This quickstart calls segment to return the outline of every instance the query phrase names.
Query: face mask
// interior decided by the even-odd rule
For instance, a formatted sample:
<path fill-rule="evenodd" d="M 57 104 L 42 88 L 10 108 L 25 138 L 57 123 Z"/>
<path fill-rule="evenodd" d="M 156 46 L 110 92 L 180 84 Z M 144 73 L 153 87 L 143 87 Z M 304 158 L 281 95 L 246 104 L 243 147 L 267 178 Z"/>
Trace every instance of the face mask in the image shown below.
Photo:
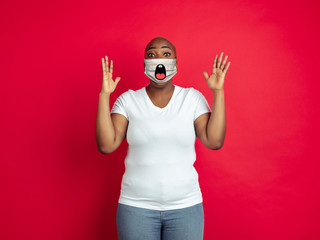
<path fill-rule="evenodd" d="M 145 72 L 144 72 L 149 78 L 155 82 L 159 83 L 163 83 L 169 81 L 177 72 L 176 63 L 176 59 L 167 59 L 162 58 L 158 59 L 144 59 L 145 67 Z"/>

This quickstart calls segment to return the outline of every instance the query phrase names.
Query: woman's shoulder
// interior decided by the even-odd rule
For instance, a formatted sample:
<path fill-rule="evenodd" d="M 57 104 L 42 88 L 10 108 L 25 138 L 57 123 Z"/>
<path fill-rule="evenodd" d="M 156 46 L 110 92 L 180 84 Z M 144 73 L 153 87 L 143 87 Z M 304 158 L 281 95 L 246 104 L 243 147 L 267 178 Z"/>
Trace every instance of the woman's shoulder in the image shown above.
<path fill-rule="evenodd" d="M 198 90 L 193 87 L 183 87 L 176 85 L 174 85 L 178 88 L 179 92 L 181 92 L 185 94 L 183 95 L 188 95 L 197 97 L 202 95 L 202 93 Z"/>
<path fill-rule="evenodd" d="M 130 89 L 129 89 L 125 91 L 119 95 L 119 98 L 127 99 L 140 97 L 143 94 L 144 88 L 144 87 L 136 90 Z"/>

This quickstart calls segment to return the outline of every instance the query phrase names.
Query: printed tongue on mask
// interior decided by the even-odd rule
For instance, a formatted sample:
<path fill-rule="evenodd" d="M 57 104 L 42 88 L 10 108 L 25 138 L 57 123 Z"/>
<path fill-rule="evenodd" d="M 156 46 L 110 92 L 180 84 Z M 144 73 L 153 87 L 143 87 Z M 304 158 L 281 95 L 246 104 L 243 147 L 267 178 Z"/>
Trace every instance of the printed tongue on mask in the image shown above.
<path fill-rule="evenodd" d="M 162 64 L 158 64 L 155 71 L 155 76 L 157 79 L 162 80 L 166 77 L 166 73 L 165 66 Z"/>
<path fill-rule="evenodd" d="M 156 74 L 156 78 L 158 79 L 162 79 L 161 80 L 165 78 L 165 74 L 161 73 L 157 73 L 159 74 Z"/>

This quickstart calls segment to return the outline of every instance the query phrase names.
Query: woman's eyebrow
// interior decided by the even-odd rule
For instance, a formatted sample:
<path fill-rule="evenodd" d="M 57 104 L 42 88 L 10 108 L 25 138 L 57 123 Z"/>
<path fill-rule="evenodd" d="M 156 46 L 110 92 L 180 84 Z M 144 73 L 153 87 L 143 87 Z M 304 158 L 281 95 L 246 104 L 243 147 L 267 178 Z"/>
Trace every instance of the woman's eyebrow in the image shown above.
<path fill-rule="evenodd" d="M 147 50 L 147 51 L 151 49 L 156 49 L 156 47 L 149 47 Z M 163 46 L 160 48 L 170 48 L 168 49 L 173 50 L 169 47 L 167 46 Z"/>

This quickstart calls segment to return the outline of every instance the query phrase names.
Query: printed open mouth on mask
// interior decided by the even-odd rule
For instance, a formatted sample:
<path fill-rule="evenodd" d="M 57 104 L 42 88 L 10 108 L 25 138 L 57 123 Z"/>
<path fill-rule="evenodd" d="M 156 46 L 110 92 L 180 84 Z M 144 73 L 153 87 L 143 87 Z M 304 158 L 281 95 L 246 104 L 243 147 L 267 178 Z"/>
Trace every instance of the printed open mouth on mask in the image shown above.
<path fill-rule="evenodd" d="M 166 70 L 164 65 L 162 64 L 158 64 L 160 65 L 157 65 L 155 72 L 155 77 L 160 80 L 164 79 L 166 76 Z"/>
<path fill-rule="evenodd" d="M 159 59 L 144 59 L 145 67 L 145 73 L 149 78 L 155 82 L 159 83 L 163 83 L 169 81 L 177 72 L 176 63 L 176 59 L 165 59 L 161 58 Z"/>

